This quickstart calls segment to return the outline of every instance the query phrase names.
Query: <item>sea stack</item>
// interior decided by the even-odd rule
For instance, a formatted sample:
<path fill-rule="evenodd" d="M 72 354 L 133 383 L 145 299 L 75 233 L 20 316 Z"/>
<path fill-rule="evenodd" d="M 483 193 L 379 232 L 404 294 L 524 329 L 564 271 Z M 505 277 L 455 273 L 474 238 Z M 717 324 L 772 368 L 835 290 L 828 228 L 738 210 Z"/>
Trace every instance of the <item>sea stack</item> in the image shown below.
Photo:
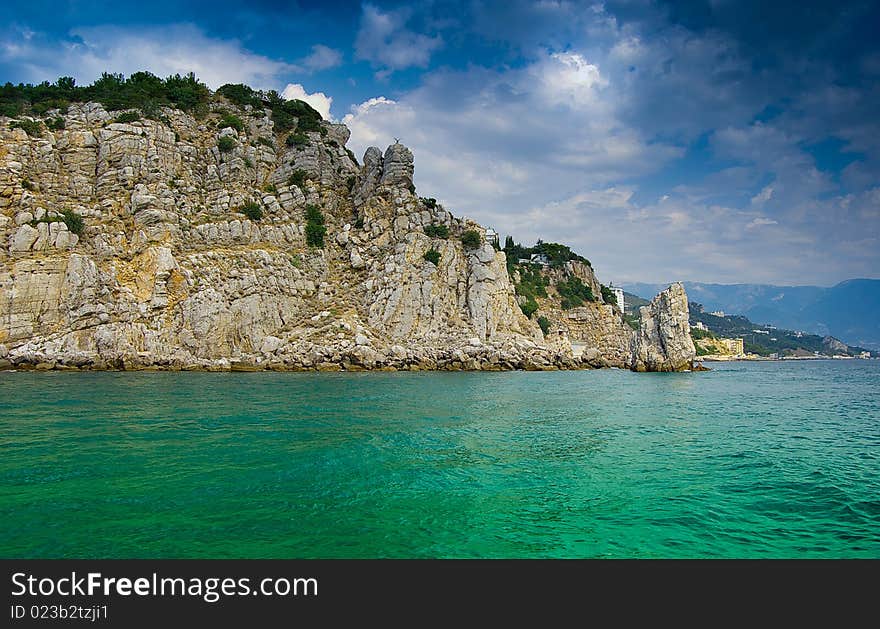
<path fill-rule="evenodd" d="M 634 343 L 632 369 L 636 371 L 658 371 L 662 372 L 679 371 L 691 369 L 696 352 L 690 333 L 688 299 L 682 283 L 674 283 L 653 299 L 649 305 L 640 307 L 640 323 Z"/>

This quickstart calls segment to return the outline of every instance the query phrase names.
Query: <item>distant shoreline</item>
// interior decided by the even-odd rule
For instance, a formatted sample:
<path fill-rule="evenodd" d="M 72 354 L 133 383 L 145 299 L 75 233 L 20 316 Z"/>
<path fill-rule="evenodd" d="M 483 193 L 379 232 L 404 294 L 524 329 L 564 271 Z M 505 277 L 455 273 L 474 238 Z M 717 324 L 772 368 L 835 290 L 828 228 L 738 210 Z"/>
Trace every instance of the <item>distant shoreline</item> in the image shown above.
<path fill-rule="evenodd" d="M 876 358 L 863 358 L 851 356 L 842 357 L 820 356 L 805 356 L 801 357 L 780 357 L 776 358 L 762 357 L 698 357 L 693 362 L 772 362 L 824 360 L 835 361 L 847 360 L 858 361 L 880 360 Z"/>

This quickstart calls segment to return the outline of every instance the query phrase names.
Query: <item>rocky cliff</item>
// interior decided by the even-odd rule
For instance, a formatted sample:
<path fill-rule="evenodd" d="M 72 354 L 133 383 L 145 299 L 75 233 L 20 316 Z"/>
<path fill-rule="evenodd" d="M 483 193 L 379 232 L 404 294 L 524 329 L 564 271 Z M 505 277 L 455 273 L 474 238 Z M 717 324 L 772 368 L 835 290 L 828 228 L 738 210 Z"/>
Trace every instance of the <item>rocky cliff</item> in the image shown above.
<path fill-rule="evenodd" d="M 642 306 L 640 310 L 640 325 L 636 335 L 632 368 L 637 371 L 677 371 L 691 368 L 695 354 L 695 349 L 690 333 L 688 305 L 687 297 L 682 283 L 675 283 L 655 297 L 648 306 Z"/>
<path fill-rule="evenodd" d="M 598 303 L 556 316 L 556 328 L 571 326 L 590 347 L 574 352 L 570 340 L 543 334 L 537 323 L 521 312 L 503 254 L 487 243 L 463 245 L 462 234 L 485 230 L 417 197 L 413 184 L 413 155 L 404 145 L 368 149 L 360 166 L 345 146 L 350 132 L 343 125 L 321 122 L 319 126 L 278 132 L 268 109 L 237 106 L 216 94 L 201 120 L 174 108 L 163 108 L 157 119 L 118 116 L 96 103 L 73 103 L 64 111 L 48 111 L 54 131 L 28 118 L 0 120 L 0 367 L 230 369 L 548 369 L 610 364 L 650 370 L 686 369 L 693 354 L 687 327 L 687 302 L 680 287 L 650 306 L 636 335 L 609 305 Z M 28 130 L 15 127 L 20 121 L 31 122 Z"/>

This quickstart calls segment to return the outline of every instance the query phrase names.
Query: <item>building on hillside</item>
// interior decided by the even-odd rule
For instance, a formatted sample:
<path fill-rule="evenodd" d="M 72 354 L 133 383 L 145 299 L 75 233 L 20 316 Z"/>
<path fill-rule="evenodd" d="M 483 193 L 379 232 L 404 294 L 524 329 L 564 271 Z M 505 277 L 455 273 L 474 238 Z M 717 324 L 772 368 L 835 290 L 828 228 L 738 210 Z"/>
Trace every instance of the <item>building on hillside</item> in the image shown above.
<path fill-rule="evenodd" d="M 719 317 L 725 317 L 725 312 L 722 310 L 717 310 L 710 313 L 708 314 Z"/>
<path fill-rule="evenodd" d="M 859 358 L 864 359 L 870 359 L 871 355 L 870 351 L 863 351 L 859 353 Z"/>
<path fill-rule="evenodd" d="M 733 355 L 738 357 L 744 355 L 744 338 L 735 338 L 733 339 L 723 339 L 727 347 L 729 352 Z"/>
<path fill-rule="evenodd" d="M 489 244 L 495 246 L 499 246 L 499 235 L 495 230 L 491 228 L 487 228 L 484 235 L 484 243 Z"/>
<path fill-rule="evenodd" d="M 703 322 L 699 321 L 697 321 L 693 327 L 700 330 L 704 331 L 708 331 L 710 329 Z"/>
<path fill-rule="evenodd" d="M 618 306 L 621 312 L 625 312 L 625 302 L 624 293 L 621 288 L 610 286 L 611 290 L 615 296 Z"/>
<path fill-rule="evenodd" d="M 530 264 L 536 264 L 542 266 L 550 266 L 550 261 L 549 257 L 545 254 L 541 253 L 531 254 L 530 260 Z"/>
<path fill-rule="evenodd" d="M 741 338 L 729 338 L 716 337 L 699 339 L 694 343 L 703 349 L 714 359 L 718 359 L 725 360 L 741 358 L 745 355 L 744 348 L 744 340 Z"/>

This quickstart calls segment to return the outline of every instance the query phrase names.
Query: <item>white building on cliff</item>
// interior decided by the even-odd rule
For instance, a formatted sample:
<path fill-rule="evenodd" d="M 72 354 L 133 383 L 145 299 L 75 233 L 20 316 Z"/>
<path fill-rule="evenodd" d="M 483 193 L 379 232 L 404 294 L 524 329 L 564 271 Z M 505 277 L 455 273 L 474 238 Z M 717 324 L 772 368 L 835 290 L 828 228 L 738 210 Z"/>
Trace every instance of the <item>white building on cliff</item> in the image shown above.
<path fill-rule="evenodd" d="M 621 312 L 625 312 L 625 305 L 624 292 L 621 288 L 610 286 L 611 290 L 615 296 L 618 306 Z"/>

